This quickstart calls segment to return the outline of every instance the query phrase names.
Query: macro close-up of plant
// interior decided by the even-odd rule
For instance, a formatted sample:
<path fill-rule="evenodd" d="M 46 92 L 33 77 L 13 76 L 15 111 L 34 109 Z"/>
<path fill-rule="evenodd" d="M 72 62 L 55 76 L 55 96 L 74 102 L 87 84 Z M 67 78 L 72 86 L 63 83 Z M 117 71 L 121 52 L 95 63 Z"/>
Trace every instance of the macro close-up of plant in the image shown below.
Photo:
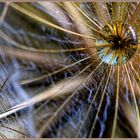
<path fill-rule="evenodd" d="M 0 92 L 0 137 L 3 138 L 105 138 L 140 138 L 140 56 L 139 51 L 140 37 L 140 2 L 74 2 L 70 1 L 62 2 L 18 2 L 6 1 L 0 3 Z"/>

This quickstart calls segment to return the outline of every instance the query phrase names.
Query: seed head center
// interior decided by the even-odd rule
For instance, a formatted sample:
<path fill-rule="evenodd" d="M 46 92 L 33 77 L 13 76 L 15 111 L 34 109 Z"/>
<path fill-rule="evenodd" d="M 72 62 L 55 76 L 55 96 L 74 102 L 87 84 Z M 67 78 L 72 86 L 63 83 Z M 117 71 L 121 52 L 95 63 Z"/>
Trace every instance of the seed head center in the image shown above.
<path fill-rule="evenodd" d="M 138 42 L 136 33 L 132 26 L 128 25 L 129 24 L 116 23 L 114 24 L 106 25 L 100 32 L 99 37 L 96 42 L 98 57 L 99 55 L 100 59 L 106 63 L 114 65 L 121 64 L 125 63 L 132 58 L 136 51 L 137 47 L 137 42 Z"/>

